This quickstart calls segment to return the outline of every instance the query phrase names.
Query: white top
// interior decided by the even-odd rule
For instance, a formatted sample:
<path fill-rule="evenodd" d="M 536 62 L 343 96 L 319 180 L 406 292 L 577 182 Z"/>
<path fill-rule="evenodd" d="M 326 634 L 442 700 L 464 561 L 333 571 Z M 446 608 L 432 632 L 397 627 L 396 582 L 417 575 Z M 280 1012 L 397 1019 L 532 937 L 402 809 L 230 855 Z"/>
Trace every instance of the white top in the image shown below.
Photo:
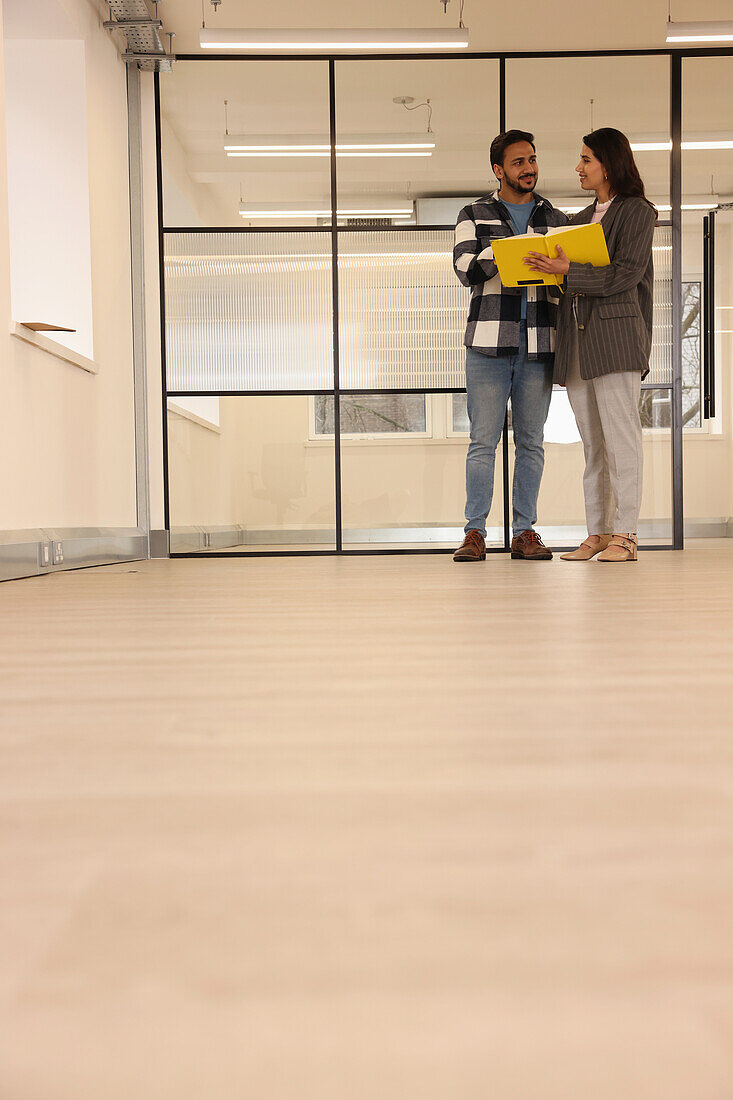
<path fill-rule="evenodd" d="M 597 203 L 595 211 L 590 224 L 599 223 L 611 205 L 612 199 L 610 199 L 604 203 Z"/>

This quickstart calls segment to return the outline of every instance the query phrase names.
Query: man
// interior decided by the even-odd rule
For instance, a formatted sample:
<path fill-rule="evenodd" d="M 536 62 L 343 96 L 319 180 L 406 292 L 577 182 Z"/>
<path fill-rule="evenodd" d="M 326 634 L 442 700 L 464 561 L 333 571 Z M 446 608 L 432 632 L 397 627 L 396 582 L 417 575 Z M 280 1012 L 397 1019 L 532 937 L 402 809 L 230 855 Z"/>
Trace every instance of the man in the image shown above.
<path fill-rule="evenodd" d="M 460 281 L 472 290 L 465 338 L 467 405 L 471 435 L 466 464 L 467 491 L 465 540 L 452 557 L 458 562 L 485 560 L 486 519 L 492 504 L 496 447 L 500 438 L 508 403 L 511 398 L 515 453 L 511 558 L 548 561 L 553 555 L 534 530 L 539 489 L 544 465 L 543 431 L 551 399 L 556 305 L 545 286 L 503 287 L 492 252 L 493 239 L 527 233 L 546 233 L 548 228 L 565 225 L 568 217 L 535 192 L 538 170 L 533 134 L 515 129 L 498 135 L 490 146 L 491 165 L 501 187 L 461 209 L 455 231 L 454 268 Z"/>

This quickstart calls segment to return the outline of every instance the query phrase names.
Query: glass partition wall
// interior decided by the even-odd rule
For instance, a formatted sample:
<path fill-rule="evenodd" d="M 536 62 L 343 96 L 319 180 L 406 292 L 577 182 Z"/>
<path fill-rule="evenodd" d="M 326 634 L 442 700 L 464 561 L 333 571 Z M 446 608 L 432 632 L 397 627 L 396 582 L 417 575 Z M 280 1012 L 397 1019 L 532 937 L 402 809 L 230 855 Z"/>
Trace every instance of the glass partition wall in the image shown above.
<path fill-rule="evenodd" d="M 640 545 L 673 545 L 673 435 L 671 394 L 673 390 L 672 245 L 670 187 L 670 61 L 666 55 L 508 59 L 506 67 L 507 126 L 533 130 L 535 135 L 540 176 L 537 189 L 572 215 L 590 204 L 596 196 L 581 189 L 575 169 L 579 161 L 583 136 L 605 125 L 621 130 L 629 136 L 648 195 L 657 207 L 659 219 L 653 246 L 655 274 L 653 340 L 649 374 L 643 384 L 640 407 L 644 436 L 644 483 L 638 535 Z M 540 530 L 549 542 L 571 542 L 586 535 L 581 484 L 584 466 L 583 448 L 570 417 L 564 439 L 550 427 L 545 439 L 546 461 L 539 504 Z M 558 386 L 552 395 L 558 414 L 568 399 Z M 538 87 L 553 90 L 550 96 L 537 95 Z"/>
<path fill-rule="evenodd" d="M 733 56 L 705 57 L 686 57 L 682 64 L 682 257 L 682 284 L 685 301 L 682 332 L 683 362 L 682 394 L 686 493 L 686 529 L 691 536 L 730 536 L 733 507 L 733 487 L 731 483 L 733 400 L 731 373 L 733 353 Z"/>
<path fill-rule="evenodd" d="M 646 468 L 640 535 L 642 546 L 682 545 L 681 432 L 700 431 L 703 347 L 703 267 L 687 261 L 691 234 L 680 235 L 680 155 L 669 151 L 675 123 L 681 129 L 681 59 L 663 54 L 581 57 L 179 58 L 171 75 L 157 76 L 164 379 L 167 400 L 166 515 L 173 553 L 315 553 L 452 549 L 462 537 L 467 436 L 462 340 L 469 295 L 451 270 L 452 231 L 459 208 L 495 186 L 487 150 L 494 134 L 513 125 L 536 133 L 541 193 L 569 212 L 588 204 L 574 174 L 583 134 L 600 125 L 616 125 L 640 145 L 638 163 L 661 217 L 656 231 L 654 349 L 641 403 Z M 568 545 L 583 533 L 582 450 L 563 390 L 556 390 L 545 434 L 546 462 L 537 529 L 554 545 Z M 510 413 L 496 465 L 494 501 L 488 521 L 490 550 L 507 550 L 513 445 Z M 731 280 L 720 248 L 714 317 L 723 318 Z M 684 81 L 695 87 L 687 66 L 732 65 L 728 50 L 725 56 L 685 58 Z M 731 514 L 728 498 L 700 506 L 707 516 Z M 717 339 L 719 362 L 731 351 L 722 331 Z M 719 192 L 728 195 L 727 164 L 722 159 Z M 676 274 L 675 241 L 682 239 L 686 251 Z M 718 209 L 717 236 L 731 232 Z"/>

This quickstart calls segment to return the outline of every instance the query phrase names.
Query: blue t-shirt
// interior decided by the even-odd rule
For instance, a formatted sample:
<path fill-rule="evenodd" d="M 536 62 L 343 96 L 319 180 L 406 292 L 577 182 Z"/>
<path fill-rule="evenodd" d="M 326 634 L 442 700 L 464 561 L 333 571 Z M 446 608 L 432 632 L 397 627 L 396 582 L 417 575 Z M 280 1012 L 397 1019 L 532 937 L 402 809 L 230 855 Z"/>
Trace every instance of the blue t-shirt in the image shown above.
<path fill-rule="evenodd" d="M 520 204 L 510 203 L 503 199 L 499 199 L 505 206 L 508 212 L 513 226 L 517 235 L 522 235 L 527 233 L 529 220 L 532 212 L 536 204 L 536 200 L 533 197 L 530 202 Z M 527 294 L 526 289 L 521 291 L 521 319 L 526 321 L 527 311 Z"/>

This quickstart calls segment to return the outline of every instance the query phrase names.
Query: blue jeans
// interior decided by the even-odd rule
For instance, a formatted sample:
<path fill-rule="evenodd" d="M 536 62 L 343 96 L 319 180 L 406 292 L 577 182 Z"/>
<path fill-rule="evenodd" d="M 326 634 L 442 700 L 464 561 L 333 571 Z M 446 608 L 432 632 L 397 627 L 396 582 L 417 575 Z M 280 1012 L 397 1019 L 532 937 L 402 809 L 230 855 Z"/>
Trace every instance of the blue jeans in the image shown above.
<path fill-rule="evenodd" d="M 501 435 L 508 402 L 511 398 L 515 450 L 515 462 L 513 484 L 513 531 L 515 535 L 535 526 L 537 501 L 544 464 L 543 431 L 549 408 L 552 389 L 552 367 L 548 361 L 528 361 L 526 324 L 522 322 L 519 349 L 517 355 L 495 359 L 467 347 L 466 364 L 467 407 L 470 424 L 470 438 L 466 466 L 466 532 L 473 529 L 486 536 L 486 519 L 491 507 L 494 483 L 495 451 Z"/>

